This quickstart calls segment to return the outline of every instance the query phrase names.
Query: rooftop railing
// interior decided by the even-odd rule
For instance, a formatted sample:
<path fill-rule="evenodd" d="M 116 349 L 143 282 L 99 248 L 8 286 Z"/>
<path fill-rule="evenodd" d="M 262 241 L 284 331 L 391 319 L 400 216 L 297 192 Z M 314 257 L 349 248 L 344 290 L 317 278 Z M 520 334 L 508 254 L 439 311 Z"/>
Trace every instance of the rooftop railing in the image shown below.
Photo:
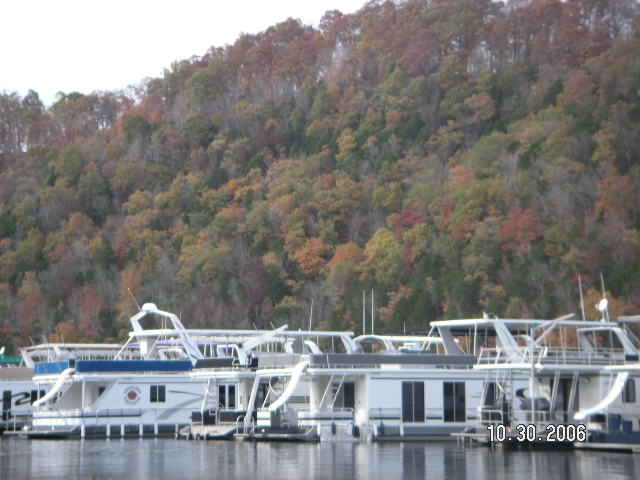
<path fill-rule="evenodd" d="M 525 363 L 532 362 L 536 364 L 553 365 L 611 365 L 624 363 L 626 358 L 624 349 L 613 348 L 598 348 L 588 351 L 578 348 L 547 347 L 547 346 L 533 348 L 523 347 L 519 350 L 498 348 L 481 348 L 477 364 Z"/>

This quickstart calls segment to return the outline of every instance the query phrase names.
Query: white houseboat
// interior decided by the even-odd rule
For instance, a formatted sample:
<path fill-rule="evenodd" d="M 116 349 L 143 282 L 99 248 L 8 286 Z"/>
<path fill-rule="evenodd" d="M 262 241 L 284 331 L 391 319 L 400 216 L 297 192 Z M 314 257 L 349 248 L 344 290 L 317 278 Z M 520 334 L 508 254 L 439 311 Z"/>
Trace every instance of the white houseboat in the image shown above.
<path fill-rule="evenodd" d="M 456 340 L 445 332 L 446 338 L 433 337 L 369 335 L 355 338 L 340 332 L 323 332 L 327 337 L 340 338 L 341 351 L 335 348 L 325 354 L 317 348 L 319 341 L 304 341 L 315 348 L 302 349 L 287 355 L 259 355 L 255 370 L 242 372 L 239 387 L 244 393 L 242 407 L 245 411 L 240 430 L 231 430 L 238 437 L 259 440 L 298 440 L 321 441 L 352 440 L 359 441 L 449 439 L 451 433 L 461 431 L 476 423 L 478 407 L 482 398 L 484 374 L 473 370 L 478 357 L 460 352 Z M 209 385 L 220 385 L 233 380 L 236 373 L 213 368 L 193 372 L 194 376 L 206 378 Z M 231 425 L 191 430 L 216 438 L 215 432 L 229 434 Z M 282 335 L 298 335 L 311 339 L 320 332 L 283 332 Z M 370 353 L 364 353 L 370 343 L 379 345 Z"/>
<path fill-rule="evenodd" d="M 188 374 L 196 360 L 203 357 L 193 343 L 184 343 L 181 338 L 184 328 L 177 316 L 160 310 L 153 304 L 145 304 L 140 312 L 131 319 L 133 330 L 126 345 L 80 344 L 46 344 L 23 349 L 23 356 L 34 368 L 34 382 L 49 391 L 33 403 L 34 409 L 31 424 L 19 433 L 33 438 L 46 437 L 156 435 L 176 432 L 180 426 L 188 423 L 191 411 L 202 399 L 202 383 L 192 380 Z M 140 321 L 148 315 L 171 321 L 174 328 L 157 330 L 150 334 L 140 326 Z"/>
<path fill-rule="evenodd" d="M 515 446 L 536 444 L 572 446 L 575 441 L 584 440 L 589 430 L 605 428 L 608 418 L 625 416 L 635 424 L 640 416 L 640 411 L 635 400 L 636 383 L 624 372 L 614 375 L 606 368 L 638 359 L 638 346 L 623 328 L 615 322 L 575 321 L 569 315 L 552 321 L 485 318 L 432 323 L 440 332 L 444 326 L 455 334 L 469 339 L 469 348 L 478 353 L 478 363 L 473 369 L 486 374 L 475 438 L 481 442 Z M 628 391 L 627 397 L 619 397 L 624 388 Z"/>

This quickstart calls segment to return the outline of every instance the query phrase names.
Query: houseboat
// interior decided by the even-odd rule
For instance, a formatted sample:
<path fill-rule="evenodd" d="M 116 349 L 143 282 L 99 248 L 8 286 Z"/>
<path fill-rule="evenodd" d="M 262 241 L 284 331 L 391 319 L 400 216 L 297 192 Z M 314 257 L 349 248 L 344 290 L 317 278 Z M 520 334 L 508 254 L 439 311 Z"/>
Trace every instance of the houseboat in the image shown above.
<path fill-rule="evenodd" d="M 477 420 L 477 410 L 482 398 L 484 374 L 473 369 L 478 357 L 460 351 L 457 340 L 445 332 L 445 337 L 367 335 L 355 338 L 340 332 L 321 332 L 328 337 L 340 338 L 343 342 L 329 342 L 333 346 L 338 345 L 343 348 L 322 351 L 318 348 L 301 349 L 287 354 L 257 355 L 258 362 L 251 372 L 242 372 L 241 388 L 244 393 L 241 422 L 234 431 L 230 425 L 191 431 L 203 431 L 203 437 L 214 431 L 237 437 L 258 440 L 350 441 L 419 440 L 450 440 L 450 434 L 471 427 Z M 207 385 L 221 385 L 232 380 L 234 373 L 213 368 L 194 371 L 193 375 L 207 379 Z M 297 334 L 307 338 L 321 333 L 287 332 L 281 335 Z M 321 342 L 308 343 L 316 347 Z"/>
<path fill-rule="evenodd" d="M 575 321 L 572 316 L 565 316 L 552 321 L 486 318 L 432 323 L 437 328 L 449 328 L 457 335 L 465 336 L 472 342 L 470 348 L 478 352 L 478 361 L 473 370 L 486 373 L 475 433 L 466 433 L 482 443 L 515 446 L 572 446 L 577 441 L 585 441 L 590 431 L 604 428 L 610 415 L 624 416 L 637 421 L 640 412 L 635 401 L 635 382 L 626 371 L 613 375 L 609 368 L 638 359 L 638 345 L 618 323 L 607 321 Z M 630 395 L 621 399 L 620 392 L 626 388 Z"/>

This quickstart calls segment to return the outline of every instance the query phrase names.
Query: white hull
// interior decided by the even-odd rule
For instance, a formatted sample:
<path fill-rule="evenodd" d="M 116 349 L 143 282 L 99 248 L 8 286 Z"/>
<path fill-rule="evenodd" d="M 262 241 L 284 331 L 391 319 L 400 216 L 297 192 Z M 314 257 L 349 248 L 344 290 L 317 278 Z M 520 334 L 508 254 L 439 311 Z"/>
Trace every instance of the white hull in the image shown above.
<path fill-rule="evenodd" d="M 187 374 L 158 375 L 154 373 L 117 377 L 87 375 L 73 379 L 54 405 L 39 407 L 34 412 L 32 422 L 32 432 L 66 432 L 70 435 L 107 437 L 114 436 L 140 436 L 174 434 L 183 426 L 190 423 L 192 413 L 201 409 L 203 394 L 203 381 L 191 379 Z"/>

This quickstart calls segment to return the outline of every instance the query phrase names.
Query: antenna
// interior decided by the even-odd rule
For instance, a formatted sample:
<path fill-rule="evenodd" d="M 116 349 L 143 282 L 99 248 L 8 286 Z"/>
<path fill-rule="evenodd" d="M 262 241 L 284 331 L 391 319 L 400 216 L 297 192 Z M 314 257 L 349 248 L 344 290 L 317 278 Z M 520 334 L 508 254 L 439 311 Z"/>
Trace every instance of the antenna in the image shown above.
<path fill-rule="evenodd" d="M 143 311 L 142 310 L 140 306 L 136 300 L 130 288 L 127 288 L 128 291 L 130 295 L 133 300 L 139 311 Z"/>
<path fill-rule="evenodd" d="M 585 321 L 586 321 L 585 315 L 584 302 L 583 294 L 582 289 L 581 281 L 581 277 L 579 274 L 579 287 L 580 301 L 582 316 L 582 320 Z"/>
<path fill-rule="evenodd" d="M 602 290 L 603 298 L 597 306 L 597 309 L 603 313 L 603 317 L 602 321 L 610 321 L 609 317 L 608 308 L 608 302 L 605 289 L 603 277 L 603 273 L 600 273 L 601 285 Z"/>
<path fill-rule="evenodd" d="M 309 332 L 311 331 L 312 327 L 312 322 L 313 308 L 314 300 L 312 297 L 311 304 L 309 322 Z"/>
<path fill-rule="evenodd" d="M 374 334 L 374 291 L 372 288 L 371 293 L 371 334 Z"/>
<path fill-rule="evenodd" d="M 366 315 L 365 311 L 366 299 L 366 294 L 364 289 L 363 288 L 362 295 L 362 323 L 363 327 L 362 332 L 363 335 L 366 334 Z"/>
<path fill-rule="evenodd" d="M 601 322 L 609 321 L 608 320 L 608 299 L 604 298 L 597 304 L 596 305 L 596 309 L 600 311 L 603 315 Z"/>
<path fill-rule="evenodd" d="M 600 273 L 601 285 L 603 297 L 606 298 L 605 286 L 604 285 L 603 275 L 604 274 Z"/>

